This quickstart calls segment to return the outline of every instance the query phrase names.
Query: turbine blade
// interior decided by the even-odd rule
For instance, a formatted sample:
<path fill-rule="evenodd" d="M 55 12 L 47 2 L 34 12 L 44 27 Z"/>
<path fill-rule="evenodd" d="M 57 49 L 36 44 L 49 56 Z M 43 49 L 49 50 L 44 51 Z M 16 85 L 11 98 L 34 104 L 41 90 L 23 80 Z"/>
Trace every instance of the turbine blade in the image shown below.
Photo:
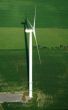
<path fill-rule="evenodd" d="M 33 27 L 35 28 L 36 16 L 36 9 L 35 7 L 35 12 L 34 19 L 34 23 Z"/>
<path fill-rule="evenodd" d="M 37 40 L 35 31 L 33 32 L 36 44 L 37 48 L 38 55 L 40 63 L 41 65 L 41 62 L 39 50 Z"/>
<path fill-rule="evenodd" d="M 27 20 L 31 28 L 33 28 L 33 27 L 28 19 Z"/>

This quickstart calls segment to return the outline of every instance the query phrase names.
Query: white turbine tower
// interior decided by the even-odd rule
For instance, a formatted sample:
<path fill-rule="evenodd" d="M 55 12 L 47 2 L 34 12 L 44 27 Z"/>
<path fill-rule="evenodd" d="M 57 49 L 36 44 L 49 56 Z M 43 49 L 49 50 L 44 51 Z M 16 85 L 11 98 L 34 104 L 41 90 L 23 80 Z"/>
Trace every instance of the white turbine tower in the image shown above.
<path fill-rule="evenodd" d="M 29 21 L 28 19 L 28 22 L 30 26 L 30 28 L 26 28 L 25 31 L 25 32 L 29 34 L 29 98 L 31 99 L 33 97 L 32 88 L 32 84 L 33 86 L 32 81 L 32 38 L 34 36 L 36 44 L 39 58 L 40 63 L 41 63 L 39 51 L 38 46 L 36 35 L 35 28 L 36 14 L 36 10 L 35 8 L 35 13 L 33 27 Z M 32 35 L 33 35 L 33 36 L 32 36 Z"/>

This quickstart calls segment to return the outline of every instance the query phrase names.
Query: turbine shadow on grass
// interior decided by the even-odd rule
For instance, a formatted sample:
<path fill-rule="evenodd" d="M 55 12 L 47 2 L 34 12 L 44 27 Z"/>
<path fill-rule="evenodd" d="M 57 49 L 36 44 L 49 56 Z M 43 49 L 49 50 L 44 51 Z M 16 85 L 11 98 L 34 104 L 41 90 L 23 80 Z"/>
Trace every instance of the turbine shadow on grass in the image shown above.
<path fill-rule="evenodd" d="M 25 32 L 25 30 L 27 26 L 27 19 L 25 19 L 25 21 L 20 24 L 23 24 L 24 26 L 24 34 L 25 46 L 26 53 L 26 57 L 27 69 L 27 74 L 28 82 L 29 82 L 29 58 L 28 45 L 27 36 Z M 29 87 L 29 83 L 28 83 L 28 87 Z"/>

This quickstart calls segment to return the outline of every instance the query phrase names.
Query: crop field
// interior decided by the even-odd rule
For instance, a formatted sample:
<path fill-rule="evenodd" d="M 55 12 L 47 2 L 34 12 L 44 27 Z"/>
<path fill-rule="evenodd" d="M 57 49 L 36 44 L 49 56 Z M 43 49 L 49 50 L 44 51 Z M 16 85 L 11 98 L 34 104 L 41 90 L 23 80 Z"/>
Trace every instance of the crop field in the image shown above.
<path fill-rule="evenodd" d="M 14 0 L 10 1 L 6 0 L 0 0 L 0 26 L 3 27 L 21 27 L 21 22 L 24 21 L 24 20 L 27 16 L 29 20 L 30 19 L 33 23 L 34 11 L 35 6 L 37 9 L 37 13 L 36 26 L 39 27 L 55 27 L 64 28 L 68 28 L 68 1 L 66 0 L 59 0 L 61 1 L 57 0 L 58 1 L 54 0 Z"/>
<path fill-rule="evenodd" d="M 37 28 L 36 31 L 38 42 L 38 43 L 40 46 L 53 47 L 57 47 L 61 45 L 65 45 L 64 46 L 68 44 L 68 29 L 64 29 L 54 28 Z M 4 27 L 0 27 L 0 49 L 24 49 L 25 47 L 24 36 L 24 32 L 23 28 L 15 28 L 9 27 L 11 28 Z M 35 41 L 33 37 L 33 44 L 35 47 Z"/>
<path fill-rule="evenodd" d="M 42 64 L 40 66 L 37 53 L 37 51 L 34 47 L 33 52 L 33 90 L 34 92 L 39 90 L 40 91 L 45 94 L 47 98 L 46 99 L 47 102 L 45 102 L 44 110 L 46 108 L 47 110 L 52 108 L 53 109 L 63 109 L 61 108 L 67 109 L 68 107 L 67 103 L 68 99 L 68 66 L 68 51 L 60 49 L 60 50 L 55 49 L 51 50 L 51 49 L 40 48 L 40 52 Z M 0 92 L 9 91 L 13 92 L 15 91 L 19 91 L 28 90 L 28 75 L 26 69 L 26 63 L 25 50 L 21 49 L 23 50 L 0 50 Z M 27 107 L 21 106 L 20 105 L 18 106 L 13 104 L 9 104 L 9 109 L 12 108 L 14 109 L 12 110 L 19 109 L 17 108 L 22 109 L 22 107 L 26 110 L 27 109 Z M 34 110 L 34 103 L 33 104 L 33 105 L 29 107 L 28 106 L 28 110 L 29 108 L 33 107 Z M 37 106 L 35 109 L 38 109 Z M 40 109 L 42 109 L 41 106 Z"/>
<path fill-rule="evenodd" d="M 28 91 L 28 75 L 27 71 L 26 54 L 25 44 L 24 37 L 24 32 L 23 25 L 21 24 L 27 17 L 30 21 L 32 25 L 33 23 L 35 7 L 36 7 L 36 32 L 39 48 L 41 59 L 41 66 L 39 62 L 35 41 L 33 36 L 33 91 L 34 99 L 32 99 L 32 101 L 27 104 L 15 103 L 6 103 L 0 104 L 0 110 L 50 110 L 64 110 L 68 109 L 68 1 L 66 0 L 0 0 L 0 92 L 9 92 L 9 91 L 13 93 L 16 91 Z M 27 34 L 27 40 L 29 36 Z"/>

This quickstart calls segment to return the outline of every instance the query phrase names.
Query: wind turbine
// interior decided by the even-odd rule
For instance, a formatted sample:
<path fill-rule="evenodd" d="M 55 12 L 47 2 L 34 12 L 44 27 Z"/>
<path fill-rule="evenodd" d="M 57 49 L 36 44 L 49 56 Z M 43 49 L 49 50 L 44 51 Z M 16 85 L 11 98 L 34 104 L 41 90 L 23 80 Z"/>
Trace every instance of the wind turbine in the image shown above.
<path fill-rule="evenodd" d="M 33 64 L 32 60 L 33 62 L 32 57 L 32 37 L 34 36 L 37 48 L 39 59 L 40 63 L 41 63 L 39 51 L 38 46 L 36 35 L 35 27 L 36 17 L 36 7 L 35 10 L 34 20 L 33 27 L 29 20 L 27 20 L 28 23 L 30 27 L 28 28 L 27 26 L 25 29 L 25 33 L 29 34 L 29 98 L 31 99 L 33 96 L 32 90 L 33 92 L 32 88 L 33 89 L 32 85 L 33 86 L 32 82 L 33 84 L 32 77 L 32 62 Z"/>

